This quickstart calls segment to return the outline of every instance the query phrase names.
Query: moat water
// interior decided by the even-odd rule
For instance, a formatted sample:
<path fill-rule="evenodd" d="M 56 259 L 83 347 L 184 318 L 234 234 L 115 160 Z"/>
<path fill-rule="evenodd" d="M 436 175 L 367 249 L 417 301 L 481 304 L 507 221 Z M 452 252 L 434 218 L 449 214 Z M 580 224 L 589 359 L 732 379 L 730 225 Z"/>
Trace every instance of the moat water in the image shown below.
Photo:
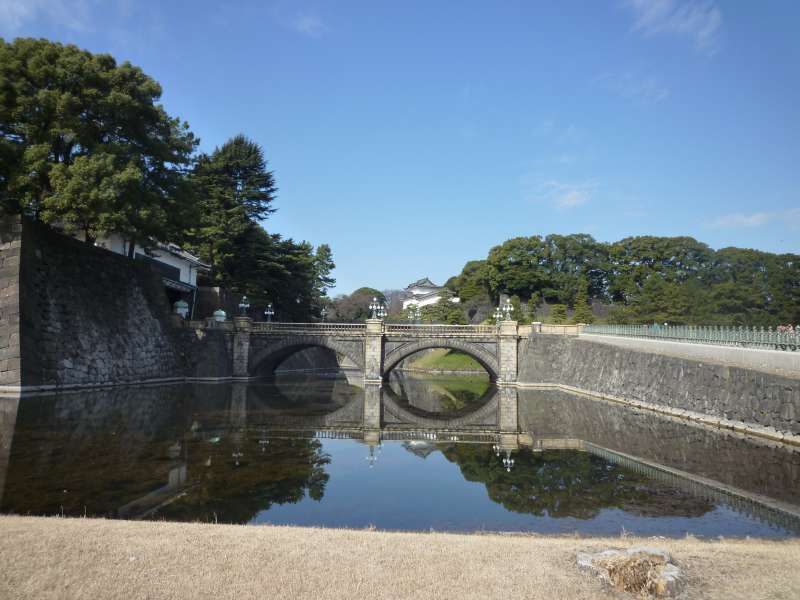
<path fill-rule="evenodd" d="M 800 451 L 727 432 L 691 426 L 678 421 L 556 391 L 497 389 L 482 377 L 393 374 L 388 385 L 364 388 L 354 385 L 358 377 L 339 375 L 283 375 L 264 383 L 125 388 L 0 401 L 0 513 L 236 523 L 309 525 L 397 530 L 506 531 L 600 535 L 725 536 L 789 537 L 800 533 Z"/>

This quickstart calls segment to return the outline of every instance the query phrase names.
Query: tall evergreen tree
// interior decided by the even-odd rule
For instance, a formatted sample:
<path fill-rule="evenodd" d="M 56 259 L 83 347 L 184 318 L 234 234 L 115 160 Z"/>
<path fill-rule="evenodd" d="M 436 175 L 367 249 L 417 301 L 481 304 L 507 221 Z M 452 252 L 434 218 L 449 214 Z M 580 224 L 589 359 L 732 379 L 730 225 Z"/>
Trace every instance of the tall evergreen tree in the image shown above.
<path fill-rule="evenodd" d="M 594 322 L 594 317 L 589 303 L 588 290 L 588 283 L 586 280 L 582 280 L 575 298 L 572 320 L 576 323 L 583 323 L 587 324 Z"/>
<path fill-rule="evenodd" d="M 567 311 L 567 307 L 563 304 L 555 304 L 550 307 L 550 316 L 545 320 L 549 323 L 558 324 L 562 324 L 567 322 L 568 318 Z"/>
<path fill-rule="evenodd" d="M 196 191 L 201 216 L 197 227 L 188 232 L 187 241 L 192 250 L 212 266 L 211 281 L 216 284 L 225 285 L 230 284 L 230 275 L 237 252 L 235 240 L 253 225 L 266 218 L 275 210 L 272 206 L 277 190 L 272 172 L 267 170 L 263 151 L 259 145 L 242 135 L 237 135 L 218 148 L 210 155 L 202 155 L 198 160 L 191 178 Z"/>

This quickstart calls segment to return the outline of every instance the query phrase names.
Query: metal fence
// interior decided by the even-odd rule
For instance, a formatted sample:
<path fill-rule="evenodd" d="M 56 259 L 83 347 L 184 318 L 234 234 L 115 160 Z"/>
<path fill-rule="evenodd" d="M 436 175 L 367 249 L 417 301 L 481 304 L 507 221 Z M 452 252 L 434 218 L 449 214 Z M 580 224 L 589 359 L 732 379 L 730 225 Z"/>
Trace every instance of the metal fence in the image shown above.
<path fill-rule="evenodd" d="M 582 334 L 610 335 L 652 339 L 660 339 L 683 342 L 717 345 L 746 347 L 790 351 L 800 351 L 800 331 L 796 328 L 774 328 L 707 326 L 657 325 L 611 325 L 589 324 L 583 329 Z"/>

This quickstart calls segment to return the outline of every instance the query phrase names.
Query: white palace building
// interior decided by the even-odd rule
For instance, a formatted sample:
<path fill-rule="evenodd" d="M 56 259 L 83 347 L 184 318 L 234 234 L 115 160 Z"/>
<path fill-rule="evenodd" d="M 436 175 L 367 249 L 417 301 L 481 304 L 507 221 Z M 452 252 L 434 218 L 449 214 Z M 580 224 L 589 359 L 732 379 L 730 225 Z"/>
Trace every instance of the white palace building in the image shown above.
<path fill-rule="evenodd" d="M 422 307 L 435 304 L 442 298 L 446 298 L 451 302 L 456 303 L 460 302 L 460 298 L 454 296 L 453 292 L 446 288 L 435 284 L 429 279 L 425 277 L 407 286 L 404 291 L 404 295 L 402 307 L 404 311 L 410 306 L 415 306 Z"/>

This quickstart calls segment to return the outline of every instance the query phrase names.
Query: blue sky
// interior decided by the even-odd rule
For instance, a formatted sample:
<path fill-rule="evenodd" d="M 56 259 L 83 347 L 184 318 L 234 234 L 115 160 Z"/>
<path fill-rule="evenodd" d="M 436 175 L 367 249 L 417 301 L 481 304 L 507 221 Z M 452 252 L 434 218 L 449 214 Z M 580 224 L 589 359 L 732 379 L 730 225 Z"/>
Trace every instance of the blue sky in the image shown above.
<path fill-rule="evenodd" d="M 238 2 L 98 0 L 0 0 L 0 36 L 42 36 L 134 62 L 162 84 L 167 111 L 188 121 L 207 152 L 241 131 L 263 145 L 279 185 L 278 212 L 265 223 L 268 230 L 333 246 L 339 294 L 363 285 L 395 289 L 425 275 L 440 283 L 508 237 L 523 235 L 586 232 L 605 242 L 631 235 L 691 235 L 717 248 L 731 245 L 800 253 L 800 3 L 785 1 L 641 0 L 598 2 Z"/>

